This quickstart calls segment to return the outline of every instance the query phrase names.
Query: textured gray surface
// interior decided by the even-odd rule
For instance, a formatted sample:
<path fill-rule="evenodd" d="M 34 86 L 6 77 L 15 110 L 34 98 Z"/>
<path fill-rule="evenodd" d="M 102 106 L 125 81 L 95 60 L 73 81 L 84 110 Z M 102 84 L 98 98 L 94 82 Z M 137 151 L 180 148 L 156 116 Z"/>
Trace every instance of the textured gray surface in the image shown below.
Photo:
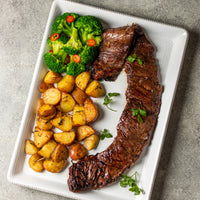
<path fill-rule="evenodd" d="M 200 72 L 200 46 L 199 42 L 200 30 L 200 0 L 188 0 L 160 0 L 156 1 L 152 0 L 139 0 L 135 1 L 131 0 L 77 0 L 75 1 L 96 6 L 162 22 L 183 27 L 189 31 L 190 37 L 181 75 L 174 104 L 163 150 L 153 191 L 152 200 L 200 200 L 200 194 L 199 186 L 200 180 L 200 126 L 200 86 L 199 82 Z M 64 200 L 65 198 L 36 191 L 14 185 L 7 181 L 6 175 L 21 119 L 34 68 L 39 50 L 45 26 L 52 1 L 36 0 L 7 0 L 9 1 L 0 0 L 0 42 L 0 107 L 1 112 L 0 119 L 0 145 L 1 149 L 0 154 L 0 200 L 16 200 L 55 199 Z"/>

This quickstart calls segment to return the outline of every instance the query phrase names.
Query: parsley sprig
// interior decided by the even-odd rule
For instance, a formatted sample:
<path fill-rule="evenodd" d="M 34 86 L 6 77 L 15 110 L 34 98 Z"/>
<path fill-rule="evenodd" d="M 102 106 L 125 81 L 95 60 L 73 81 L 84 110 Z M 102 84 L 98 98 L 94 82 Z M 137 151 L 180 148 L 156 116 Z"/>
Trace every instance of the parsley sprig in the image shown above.
<path fill-rule="evenodd" d="M 134 192 L 134 195 L 139 195 L 140 193 L 145 194 L 144 190 L 138 187 L 137 178 L 137 172 L 135 172 L 132 176 L 122 175 L 121 176 L 122 180 L 120 182 L 120 186 L 123 187 L 129 186 L 129 191 Z"/>
<path fill-rule="evenodd" d="M 116 93 L 108 93 L 108 95 L 106 95 L 104 99 L 104 103 L 103 103 L 106 107 L 112 111 L 117 112 L 117 110 L 114 110 L 112 109 L 107 105 L 111 103 L 112 99 L 111 97 L 118 96 L 121 94 L 114 92 Z"/>
<path fill-rule="evenodd" d="M 137 117 L 138 122 L 141 124 L 143 123 L 143 120 L 141 116 L 147 116 L 146 111 L 139 108 L 137 109 L 131 109 L 132 113 L 132 115 Z"/>
<path fill-rule="evenodd" d="M 107 131 L 109 130 L 105 129 L 101 132 L 103 134 L 100 135 L 100 139 L 103 140 L 106 138 L 109 138 L 114 137 Z"/>
<path fill-rule="evenodd" d="M 141 60 L 139 56 L 138 58 L 137 55 L 135 53 L 131 56 L 132 55 L 128 56 L 127 60 L 130 62 L 132 62 L 137 61 L 139 65 L 142 65 L 144 60 Z"/>

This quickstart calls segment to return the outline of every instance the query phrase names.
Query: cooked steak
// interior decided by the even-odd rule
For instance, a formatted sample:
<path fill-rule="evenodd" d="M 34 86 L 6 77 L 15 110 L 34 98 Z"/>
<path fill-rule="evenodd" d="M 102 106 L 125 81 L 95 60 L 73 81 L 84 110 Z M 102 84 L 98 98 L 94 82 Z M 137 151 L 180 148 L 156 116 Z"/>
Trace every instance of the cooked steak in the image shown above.
<path fill-rule="evenodd" d="M 127 103 L 117 126 L 117 135 L 114 139 L 113 143 L 104 151 L 95 155 L 87 156 L 71 166 L 69 170 L 69 177 L 68 181 L 69 189 L 73 192 L 78 192 L 90 189 L 95 189 L 103 187 L 117 180 L 118 177 L 138 159 L 144 147 L 149 142 L 149 136 L 155 126 L 160 107 L 161 85 L 159 84 L 158 69 L 154 55 L 154 49 L 151 43 L 147 39 L 141 28 L 139 26 L 135 26 L 135 32 L 133 49 L 130 55 L 136 54 L 143 62 L 141 66 L 137 61 L 132 62 L 126 61 L 125 66 L 125 70 L 127 74 L 127 78 L 128 84 L 126 92 L 126 97 Z M 146 111 L 147 115 L 146 117 L 142 117 L 144 123 L 139 123 L 136 117 L 132 115 L 131 109 L 137 109 L 139 108 Z"/>
<path fill-rule="evenodd" d="M 106 80 L 114 81 L 123 68 L 125 60 L 128 54 L 131 44 L 132 39 L 134 34 L 134 27 L 133 25 L 131 26 L 127 26 L 118 28 L 108 29 L 104 32 L 102 36 L 103 40 L 102 44 L 101 44 L 98 58 L 97 58 L 93 64 L 92 69 L 92 75 L 94 79 L 99 80 L 103 79 Z"/>

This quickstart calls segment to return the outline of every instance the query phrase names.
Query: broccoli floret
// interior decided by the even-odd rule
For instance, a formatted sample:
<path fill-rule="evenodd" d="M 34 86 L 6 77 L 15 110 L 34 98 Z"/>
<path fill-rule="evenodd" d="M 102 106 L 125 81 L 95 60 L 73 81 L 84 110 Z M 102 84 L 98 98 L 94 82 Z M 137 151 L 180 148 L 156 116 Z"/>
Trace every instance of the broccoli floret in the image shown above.
<path fill-rule="evenodd" d="M 48 38 L 47 42 L 50 48 L 52 48 L 53 52 L 53 53 L 57 55 L 58 54 L 61 49 L 62 51 L 62 49 L 65 43 L 66 44 L 68 42 L 69 38 L 68 38 L 63 34 L 61 33 L 58 39 L 54 41 L 51 40 L 50 37 Z"/>
<path fill-rule="evenodd" d="M 56 55 L 55 55 L 52 53 L 47 52 L 47 53 L 44 54 L 44 58 L 45 62 L 49 69 L 57 73 L 62 73 L 66 71 L 66 65 L 64 65 L 64 63 L 62 59 L 61 59 Z"/>
<path fill-rule="evenodd" d="M 71 36 L 72 32 L 72 28 L 74 27 L 74 22 L 69 23 L 66 20 L 67 17 L 71 15 L 74 17 L 74 21 L 79 17 L 77 14 L 73 13 L 64 13 L 64 14 L 56 18 L 52 26 L 52 29 L 53 33 L 64 33 L 69 36 Z"/>
<path fill-rule="evenodd" d="M 84 65 L 80 63 L 70 62 L 67 66 L 67 72 L 66 73 L 73 76 L 77 76 L 78 75 L 82 72 L 86 70 L 85 66 Z"/>
<path fill-rule="evenodd" d="M 75 23 L 75 27 L 78 28 L 81 39 L 83 44 L 86 44 L 88 39 L 94 39 L 96 43 L 96 44 L 94 45 L 99 46 L 101 41 L 102 41 L 101 35 L 103 31 L 103 28 L 101 23 L 100 20 L 93 16 L 81 16 L 83 17 L 79 17 Z"/>
<path fill-rule="evenodd" d="M 96 47 L 90 47 L 86 45 L 83 50 L 79 55 L 81 57 L 81 61 L 80 62 L 85 65 L 90 64 L 94 61 L 98 54 L 98 48 Z"/>
<path fill-rule="evenodd" d="M 73 54 L 72 55 L 80 53 L 82 50 L 82 42 L 81 42 L 78 34 L 78 30 L 75 28 L 73 28 L 71 37 L 67 43 L 63 46 L 64 51 L 69 54 Z"/>

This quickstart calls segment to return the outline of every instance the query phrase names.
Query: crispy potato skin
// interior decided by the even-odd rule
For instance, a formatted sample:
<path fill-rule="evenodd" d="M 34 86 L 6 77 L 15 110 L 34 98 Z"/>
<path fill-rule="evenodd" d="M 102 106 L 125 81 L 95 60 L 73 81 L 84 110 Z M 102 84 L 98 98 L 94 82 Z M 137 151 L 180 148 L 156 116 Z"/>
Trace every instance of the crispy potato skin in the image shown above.
<path fill-rule="evenodd" d="M 55 133 L 54 136 L 55 141 L 56 141 L 61 144 L 68 145 L 72 144 L 74 141 L 76 137 L 76 135 L 74 131 L 68 131 L 70 132 L 65 132 Z"/>
<path fill-rule="evenodd" d="M 51 156 L 52 160 L 55 162 L 60 162 L 62 160 L 67 160 L 67 159 L 69 155 L 69 154 L 68 150 L 66 146 L 62 144 L 58 144 L 54 150 Z"/>
<path fill-rule="evenodd" d="M 55 117 L 52 121 L 51 119 L 51 123 L 52 123 L 54 127 L 58 128 L 63 131 L 68 131 L 72 129 L 72 124 L 71 115 L 67 114 L 69 115 L 64 115 L 60 117 L 56 118 Z"/>
<path fill-rule="evenodd" d="M 84 107 L 86 120 L 87 123 L 90 123 L 96 120 L 98 116 L 98 110 L 96 106 L 90 98 L 87 98 L 84 103 Z"/>
<path fill-rule="evenodd" d="M 93 80 L 87 87 L 85 92 L 90 96 L 96 98 L 103 96 L 104 96 L 105 91 L 104 90 L 103 86 L 96 80 Z"/>
<path fill-rule="evenodd" d="M 73 109 L 73 119 L 72 117 L 73 121 L 73 126 L 78 126 L 87 124 L 86 123 L 86 119 L 85 115 L 84 108 L 83 106 L 75 105 Z"/>
<path fill-rule="evenodd" d="M 52 71 L 49 71 L 46 75 L 44 79 L 44 82 L 47 84 L 52 84 L 56 83 L 60 81 L 62 77 L 59 73 L 56 73 Z"/>
<path fill-rule="evenodd" d="M 82 90 L 86 90 L 84 89 L 86 88 L 91 76 L 91 73 L 89 72 L 83 72 L 77 76 L 75 80 L 75 82 L 77 86 L 78 87 Z"/>
<path fill-rule="evenodd" d="M 59 103 L 61 98 L 61 93 L 58 89 L 54 88 L 50 88 L 46 90 L 43 95 L 43 99 L 45 104 L 55 105 Z"/>
<path fill-rule="evenodd" d="M 73 89 L 75 84 L 75 80 L 74 76 L 69 75 L 65 75 L 57 84 L 57 88 L 61 91 L 63 92 L 70 93 Z"/>
<path fill-rule="evenodd" d="M 32 155 L 37 153 L 38 152 L 38 148 L 35 146 L 34 142 L 30 140 L 26 140 L 25 146 L 25 150 L 26 154 Z"/>
<path fill-rule="evenodd" d="M 46 120 L 41 118 L 37 116 L 36 121 L 37 126 L 41 129 L 44 130 L 49 130 L 53 127 L 51 123 L 50 124 L 50 120 Z"/>
<path fill-rule="evenodd" d="M 74 99 L 75 99 L 78 104 L 83 105 L 84 102 L 87 97 L 87 94 L 78 87 L 77 87 L 73 90 L 72 95 Z"/>
<path fill-rule="evenodd" d="M 52 140 L 52 139 L 48 141 L 40 150 L 39 152 L 38 150 L 38 154 L 43 157 L 48 158 L 50 158 L 51 155 L 55 148 L 56 148 L 57 144 L 54 140 Z"/>
<path fill-rule="evenodd" d="M 38 112 L 38 116 L 43 119 L 48 120 L 53 118 L 56 114 L 56 108 L 52 105 L 47 105 L 46 104 L 42 105 L 40 108 L 39 106 Z"/>
<path fill-rule="evenodd" d="M 78 160 L 82 158 L 86 155 L 87 151 L 84 146 L 79 143 L 76 143 L 72 144 L 69 148 L 69 154 L 72 160 Z"/>
<path fill-rule="evenodd" d="M 67 162 L 64 160 L 59 161 L 61 162 L 55 162 L 51 159 L 46 159 L 43 163 L 44 168 L 48 171 L 52 173 L 57 173 L 61 171 L 65 166 Z"/>
<path fill-rule="evenodd" d="M 76 103 L 72 96 L 70 94 L 66 93 L 62 93 L 62 96 L 60 104 L 61 110 L 63 112 L 68 112 L 72 111 L 74 106 Z"/>
<path fill-rule="evenodd" d="M 37 154 L 32 155 L 29 159 L 29 164 L 30 168 L 37 172 L 40 172 L 44 169 L 43 164 L 43 160 L 38 160 L 42 158 L 41 156 L 36 153 Z"/>
<path fill-rule="evenodd" d="M 36 130 L 34 133 L 34 142 L 37 147 L 40 148 L 50 140 L 53 134 L 53 131 L 39 130 L 40 131 Z"/>
<path fill-rule="evenodd" d="M 85 147 L 88 151 L 93 149 L 96 148 L 99 142 L 99 137 L 96 135 L 92 135 L 88 137 L 84 140 L 84 145 Z"/>
<path fill-rule="evenodd" d="M 81 141 L 87 137 L 95 133 L 95 130 L 91 127 L 87 125 L 82 125 L 84 126 L 79 126 L 77 130 L 77 140 L 80 141 Z"/>

